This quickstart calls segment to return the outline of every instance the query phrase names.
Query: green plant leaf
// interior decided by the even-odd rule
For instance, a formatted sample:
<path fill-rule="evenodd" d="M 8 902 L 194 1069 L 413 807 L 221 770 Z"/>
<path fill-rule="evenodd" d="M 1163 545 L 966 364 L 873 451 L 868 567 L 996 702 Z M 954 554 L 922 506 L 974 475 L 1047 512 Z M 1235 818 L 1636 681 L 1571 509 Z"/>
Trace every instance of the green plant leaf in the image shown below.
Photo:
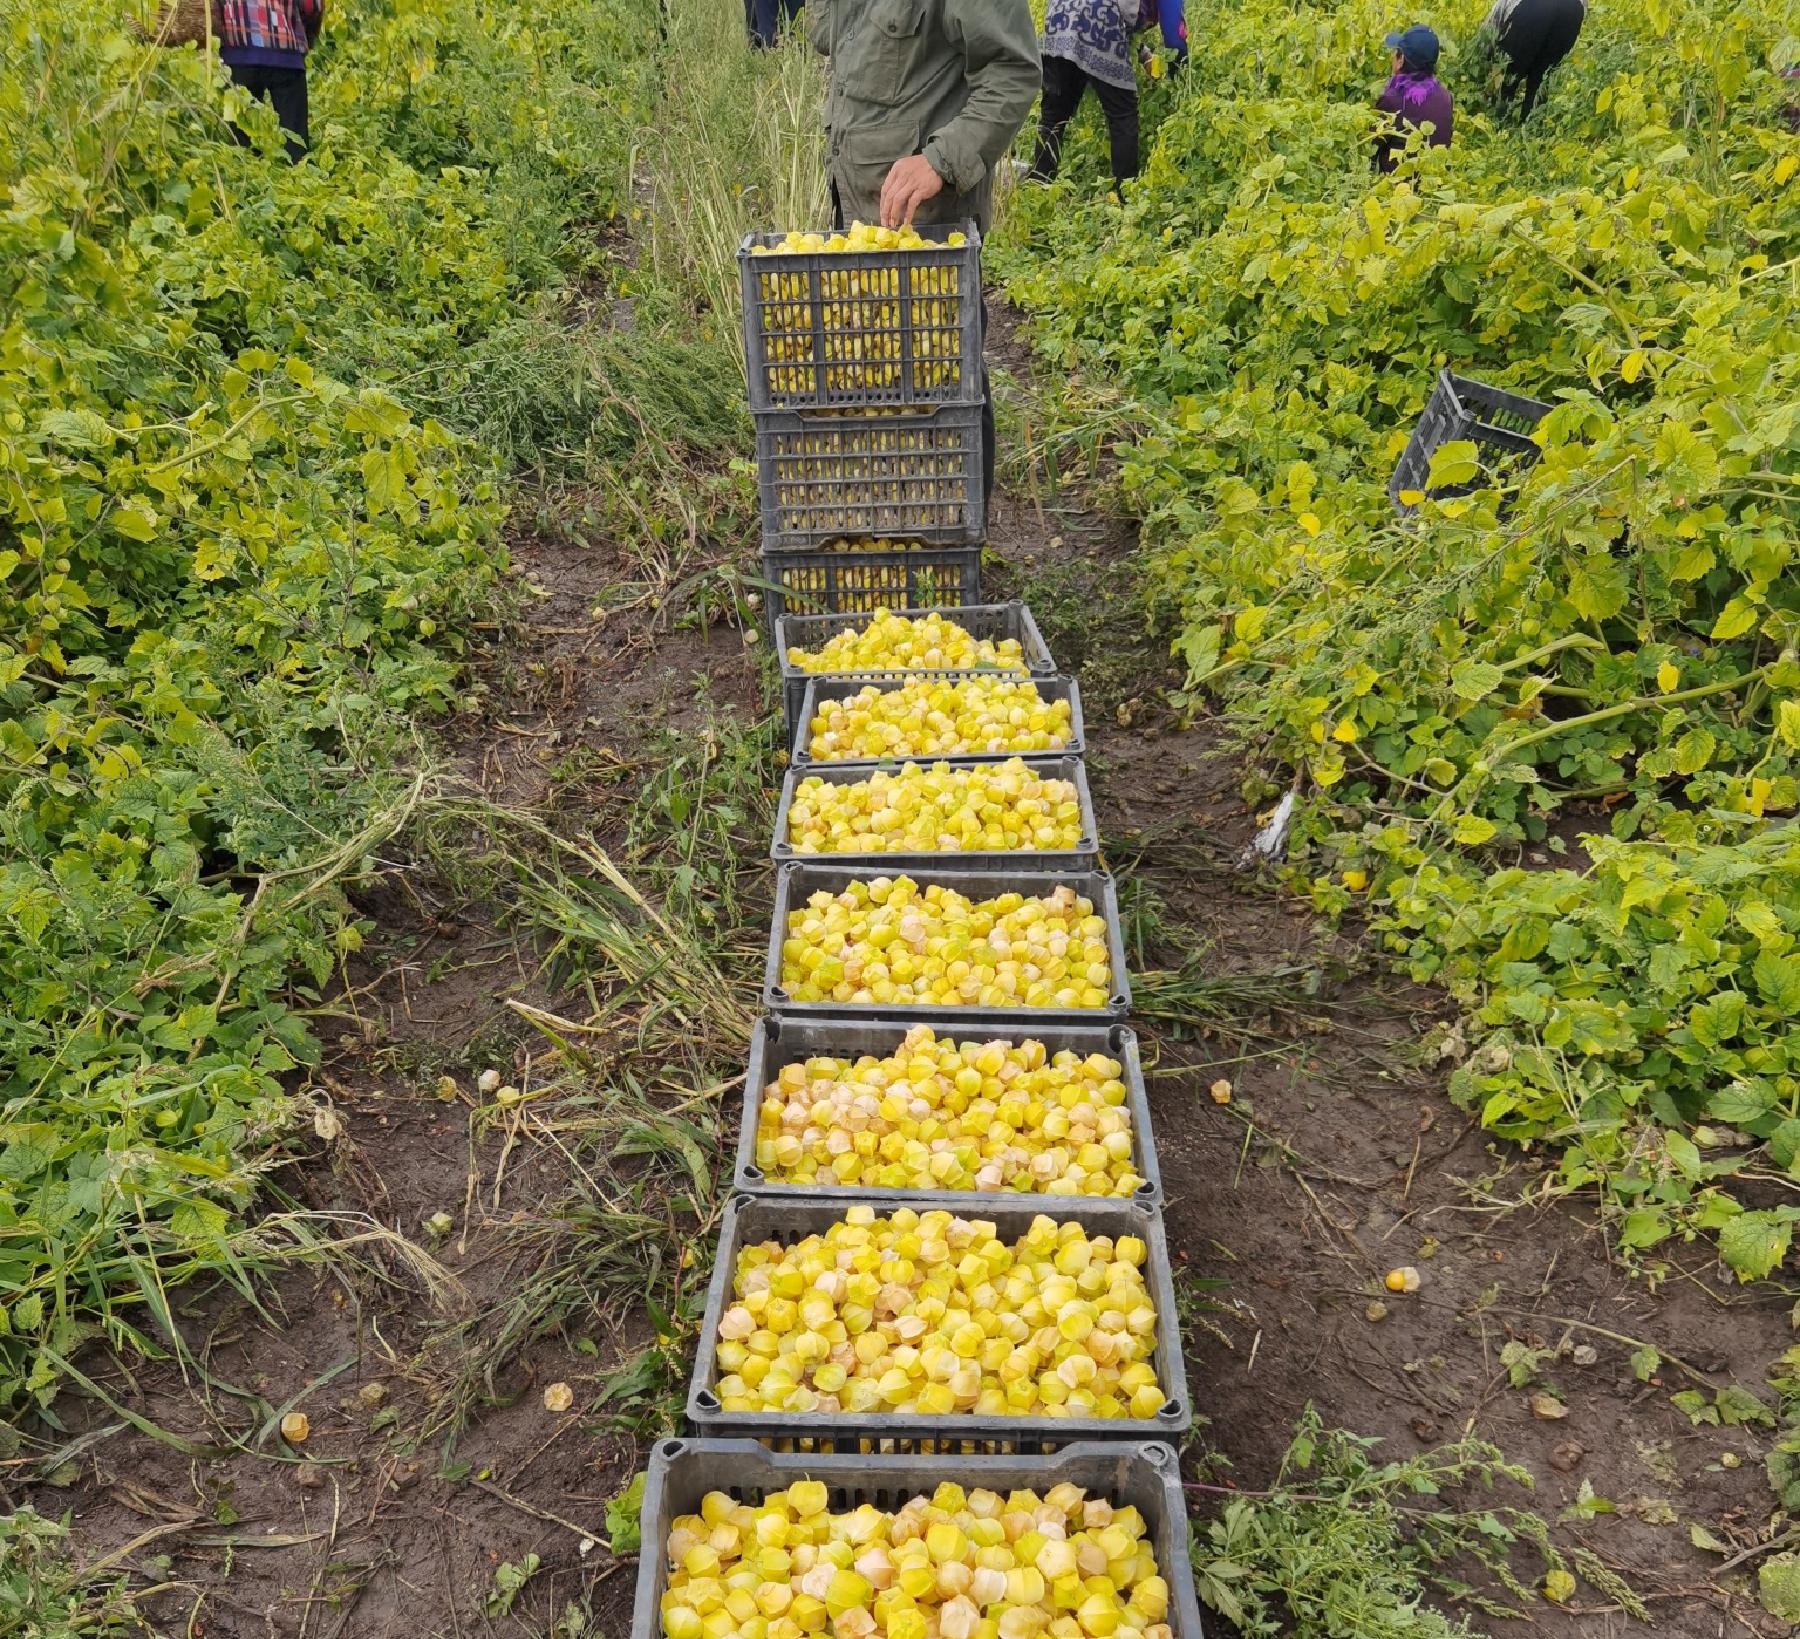
<path fill-rule="evenodd" d="M 1729 1220 L 1719 1231 L 1720 1256 L 1742 1281 L 1767 1277 L 1785 1258 L 1791 1241 L 1792 1224 L 1777 1219 L 1773 1213 L 1764 1211 L 1746 1211 Z"/>

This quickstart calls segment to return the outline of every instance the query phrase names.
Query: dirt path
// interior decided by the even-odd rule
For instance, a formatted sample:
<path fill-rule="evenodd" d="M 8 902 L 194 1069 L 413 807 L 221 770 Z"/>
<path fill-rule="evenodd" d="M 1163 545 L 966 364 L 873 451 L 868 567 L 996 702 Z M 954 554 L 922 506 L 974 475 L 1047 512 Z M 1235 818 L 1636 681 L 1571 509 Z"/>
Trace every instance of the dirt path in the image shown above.
<path fill-rule="evenodd" d="M 1373 971 L 1358 948 L 1228 867 L 1252 825 L 1213 726 L 1179 727 L 1160 701 L 1168 670 L 1131 600 L 1130 531 L 1075 503 L 1059 513 L 1001 498 L 993 516 L 992 592 L 1029 597 L 1060 660 L 1084 682 L 1103 832 L 1147 966 L 1170 969 L 1203 952 L 1205 974 L 1247 979 L 1188 1040 L 1144 1026 L 1158 1056 L 1151 1089 L 1196 1402 L 1209 1420 L 1190 1455 L 1196 1485 L 1253 1491 L 1268 1484 L 1302 1406 L 1406 1452 L 1469 1432 L 1493 1440 L 1538 1477 L 1535 1506 L 1552 1515 L 1588 1484 L 1618 1512 L 1567 1528 L 1650 1600 L 1660 1634 L 1774 1633 L 1751 1604 L 1709 1586 L 1688 1522 L 1746 1544 L 1770 1509 L 1754 1431 L 1694 1426 L 1668 1403 L 1679 1369 L 1639 1383 L 1627 1358 L 1644 1341 L 1709 1377 L 1752 1385 L 1786 1341 L 1785 1317 L 1722 1286 L 1709 1265 L 1675 1272 L 1657 1294 L 1611 1267 L 1605 1242 L 1579 1207 L 1507 1205 L 1538 1182 L 1529 1164 L 1491 1153 L 1415 1050 L 1437 1003 Z M 346 1016 L 316 1082 L 327 1137 L 276 1177 L 315 1212 L 359 1215 L 428 1249 L 442 1275 L 428 1279 L 388 1242 L 289 1270 L 255 1307 L 229 1291 L 189 1297 L 178 1316 L 205 1376 L 162 1363 L 87 1368 L 121 1409 L 195 1445 L 183 1451 L 91 1401 L 65 1405 L 73 1436 L 103 1430 L 31 1493 L 44 1513 L 73 1508 L 84 1554 L 113 1553 L 161 1588 L 143 1607 L 159 1633 L 300 1639 L 464 1639 L 488 1633 L 625 1638 L 634 1565 L 605 1548 L 603 1514 L 678 1393 L 684 1364 L 656 1349 L 645 1309 L 617 1303 L 595 1184 L 574 1141 L 581 1106 L 531 1099 L 550 1070 L 541 1038 L 508 1002 L 579 1013 L 579 983 L 544 973 L 507 920 L 422 855 L 393 870 L 365 905 L 381 930 L 347 971 Z M 490 713 L 465 727 L 455 753 L 464 785 L 620 848 L 653 765 L 759 713 L 764 697 L 754 648 L 666 595 L 714 557 L 748 543 L 695 541 L 658 568 L 567 506 L 511 543 L 523 612 L 489 658 Z M 1544 1632 L 1594 1637 L 1634 1626 L 1584 1591 L 1567 1614 L 1538 1607 Z M 310 1416 L 302 1461 L 247 1417 L 245 1393 Z M 766 878 L 750 819 L 741 838 L 745 927 L 767 926 Z M 696 1191 L 672 1228 L 700 1251 L 677 1293 L 703 1274 L 711 1198 Z M 1416 1263 L 1424 1286 L 1369 1319 L 1383 1270 Z M 718 1157 L 736 1119 L 728 1086 L 707 1107 Z M 1012 316 L 1000 313 L 996 341 L 1015 376 L 1026 371 Z M 503 1110 L 474 1090 L 486 1069 L 525 1096 Z M 1528 1394 L 1554 1391 L 1567 1418 L 1535 1418 Z M 575 1412 L 546 1412 L 543 1389 L 569 1383 Z M 1529 1359 L 1527 1386 L 1508 1383 L 1507 1358 Z M 252 1448 L 218 1457 L 204 1448 L 231 1438 Z"/>

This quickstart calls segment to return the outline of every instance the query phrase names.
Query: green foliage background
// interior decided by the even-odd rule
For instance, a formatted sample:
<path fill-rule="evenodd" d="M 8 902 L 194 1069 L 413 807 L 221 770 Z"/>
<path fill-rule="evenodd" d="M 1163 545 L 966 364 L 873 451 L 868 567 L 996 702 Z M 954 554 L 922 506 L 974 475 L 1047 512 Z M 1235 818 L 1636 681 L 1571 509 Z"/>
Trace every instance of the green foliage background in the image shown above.
<path fill-rule="evenodd" d="M 1459 113 L 1454 147 L 1414 152 L 1391 179 L 1371 176 L 1367 147 L 1392 11 L 1378 0 L 1252 1 L 1198 12 L 1181 83 L 1148 93 L 1145 173 L 1120 206 L 1104 200 L 1090 153 L 1054 189 L 1021 188 L 992 256 L 1049 360 L 1125 384 L 1145 432 L 1122 456 L 1125 496 L 1144 513 L 1157 593 L 1175 609 L 1190 688 L 1222 705 L 1259 762 L 1309 795 L 1297 835 L 1319 904 L 1337 913 L 1360 905 L 1414 974 L 1449 984 L 1483 1036 L 1454 1087 L 1496 1132 L 1552 1146 L 1570 1183 L 1603 1185 L 1631 1248 L 1711 1229 L 1740 1277 L 1769 1275 L 1787 1256 L 1800 1174 L 1800 857 L 1791 829 L 1800 741 L 1800 588 L 1793 569 L 1800 507 L 1800 142 L 1779 111 L 1800 97 L 1776 70 L 1800 58 L 1800 7 L 1704 0 L 1593 5 L 1578 48 L 1523 131 L 1501 118 L 1484 4 L 1457 0 L 1435 12 Z M 1471 444 L 1445 448 L 1433 478 L 1486 486 L 1397 522 L 1385 482 L 1443 367 L 1547 401 L 1542 460 L 1526 475 L 1481 469 Z"/>
<path fill-rule="evenodd" d="M 290 1112 L 279 1077 L 317 1052 L 302 1005 L 360 937 L 342 893 L 403 809 L 411 720 L 454 703 L 470 618 L 488 607 L 504 555 L 497 539 L 501 463 L 571 428 L 496 423 L 494 374 L 517 350 L 536 293 L 585 270 L 595 228 L 621 208 L 650 26 L 626 0 L 538 8 L 460 0 L 342 0 L 312 65 L 314 152 L 290 168 L 266 109 L 248 103 L 199 52 L 139 46 L 111 5 L 26 0 L 0 20 L 0 1405 L 52 1397 L 65 1355 L 98 1328 L 115 1344 L 136 1338 L 130 1303 L 167 1323 L 165 1288 L 199 1271 L 238 1272 L 234 1238 Z M 253 150 L 229 140 L 234 118 L 256 135 Z"/>

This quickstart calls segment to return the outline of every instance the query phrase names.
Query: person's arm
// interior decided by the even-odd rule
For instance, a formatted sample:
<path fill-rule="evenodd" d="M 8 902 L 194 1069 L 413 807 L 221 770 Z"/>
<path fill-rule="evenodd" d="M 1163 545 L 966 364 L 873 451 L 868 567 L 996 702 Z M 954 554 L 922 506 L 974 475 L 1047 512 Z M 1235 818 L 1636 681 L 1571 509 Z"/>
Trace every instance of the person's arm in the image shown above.
<path fill-rule="evenodd" d="M 1184 0 L 1160 0 L 1158 15 L 1165 47 L 1176 55 L 1177 60 L 1185 60 L 1188 52 L 1188 38 L 1185 17 Z"/>
<path fill-rule="evenodd" d="M 961 193 L 978 186 L 1002 157 L 1027 116 L 1042 83 L 1037 38 L 1028 0 L 945 0 L 944 25 L 948 38 L 963 49 L 970 94 L 961 111 L 939 131 L 928 133 L 923 153 L 945 183 Z"/>
<path fill-rule="evenodd" d="M 316 43 L 322 27 L 324 0 L 296 0 L 296 9 L 309 47 Z"/>

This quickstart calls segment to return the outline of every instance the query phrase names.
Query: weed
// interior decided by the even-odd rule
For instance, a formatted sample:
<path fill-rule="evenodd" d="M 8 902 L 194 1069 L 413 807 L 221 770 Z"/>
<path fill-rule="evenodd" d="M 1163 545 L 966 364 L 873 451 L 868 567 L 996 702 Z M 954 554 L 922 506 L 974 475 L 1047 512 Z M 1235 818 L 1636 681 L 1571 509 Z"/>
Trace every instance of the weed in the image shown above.
<path fill-rule="evenodd" d="M 1435 1500 L 1447 1492 L 1531 1484 L 1531 1475 L 1485 1442 L 1466 1440 L 1381 1465 L 1372 1455 L 1379 1442 L 1324 1427 L 1309 1406 L 1268 1492 L 1231 1496 L 1218 1518 L 1192 1526 L 1193 1556 L 1200 1597 L 1250 1639 L 1291 1633 L 1295 1639 L 1452 1639 L 1472 1631 L 1425 1602 L 1427 1588 L 1495 1615 L 1520 1615 L 1500 1594 L 1521 1602 L 1537 1598 L 1513 1568 L 1514 1555 L 1532 1556 L 1561 1598 L 1575 1592 L 1570 1567 L 1642 1621 L 1650 1617 L 1636 1594 L 1583 1549 L 1567 1559 L 1551 1544 L 1542 1518 L 1515 1506 L 1456 1507 Z M 1462 1580 L 1463 1569 L 1483 1575 L 1490 1592 Z"/>
<path fill-rule="evenodd" d="M 0 1639 L 101 1639 L 105 1636 L 147 1632 L 125 1590 L 124 1577 L 112 1574 L 107 1560 L 85 1570 L 77 1568 L 67 1548 L 68 1520 L 45 1519 L 28 1506 L 0 1518 Z"/>

